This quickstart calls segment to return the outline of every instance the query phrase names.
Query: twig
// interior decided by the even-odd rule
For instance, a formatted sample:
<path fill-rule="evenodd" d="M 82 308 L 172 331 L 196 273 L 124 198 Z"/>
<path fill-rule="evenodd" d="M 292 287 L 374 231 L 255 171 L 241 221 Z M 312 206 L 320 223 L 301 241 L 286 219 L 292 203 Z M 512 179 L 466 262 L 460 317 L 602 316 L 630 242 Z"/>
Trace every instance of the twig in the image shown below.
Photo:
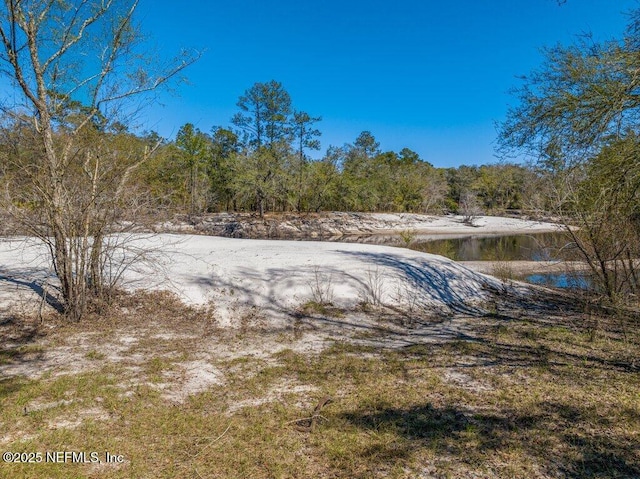
<path fill-rule="evenodd" d="M 318 403 L 314 409 L 312 414 L 310 417 L 294 420 L 286 423 L 287 425 L 292 424 L 296 424 L 296 429 L 302 432 L 309 432 L 313 431 L 317 422 L 319 418 L 328 421 L 328 419 L 320 414 L 323 407 L 332 402 L 333 402 L 332 398 L 328 396 L 324 396 Z M 306 422 L 310 422 L 308 426 L 299 423 Z"/>
<path fill-rule="evenodd" d="M 229 424 L 225 430 L 217 437 L 211 441 L 207 444 L 198 452 L 192 457 L 196 458 L 197 457 L 209 447 L 218 441 L 227 433 L 231 426 L 231 424 Z"/>

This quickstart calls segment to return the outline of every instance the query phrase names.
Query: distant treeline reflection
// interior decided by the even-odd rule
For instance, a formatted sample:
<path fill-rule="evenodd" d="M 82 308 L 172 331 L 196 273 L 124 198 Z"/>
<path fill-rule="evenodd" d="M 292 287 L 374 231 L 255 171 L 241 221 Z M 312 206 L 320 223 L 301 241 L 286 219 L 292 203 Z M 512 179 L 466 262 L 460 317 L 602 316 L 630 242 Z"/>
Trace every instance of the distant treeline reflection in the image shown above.
<path fill-rule="evenodd" d="M 411 249 L 433 254 L 441 255 L 457 261 L 548 261 L 560 259 L 559 254 L 560 249 L 566 244 L 566 237 L 561 233 L 539 233 L 528 235 L 489 236 L 479 236 L 450 239 L 435 240 L 412 243 Z"/>

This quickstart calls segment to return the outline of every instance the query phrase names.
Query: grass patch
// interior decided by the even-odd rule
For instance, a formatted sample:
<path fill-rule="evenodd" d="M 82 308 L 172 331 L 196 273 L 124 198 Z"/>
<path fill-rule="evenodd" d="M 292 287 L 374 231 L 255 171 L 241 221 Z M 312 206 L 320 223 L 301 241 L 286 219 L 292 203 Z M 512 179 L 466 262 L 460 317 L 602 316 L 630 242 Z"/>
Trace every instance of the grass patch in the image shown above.
<path fill-rule="evenodd" d="M 99 360 L 103 360 L 107 357 L 104 353 L 94 350 L 90 350 L 85 356 L 87 359 L 99 361 Z"/>
<path fill-rule="evenodd" d="M 341 318 L 345 316 L 345 312 L 340 308 L 335 307 L 330 303 L 314 301 L 308 301 L 302 305 L 301 308 L 302 313 L 308 315 L 313 314 L 317 314 L 330 317 L 334 317 Z"/>
<path fill-rule="evenodd" d="M 189 396 L 179 405 L 165 398 L 159 384 L 182 370 L 181 364 L 198 356 L 194 351 L 185 352 L 185 342 L 158 338 L 158 351 L 153 350 L 155 330 L 135 342 L 135 353 L 146 356 L 137 369 L 129 362 L 113 363 L 95 344 L 84 355 L 95 371 L 45 376 L 36 380 L 9 378 L 0 380 L 0 437 L 3 449 L 18 452 L 67 450 L 119 454 L 126 460 L 121 464 L 3 464 L 2 477 L 101 477 L 338 478 L 488 477 L 640 478 L 640 453 L 637 447 L 640 428 L 640 370 L 635 359 L 640 356 L 640 336 L 637 329 L 622 336 L 615 320 L 600 319 L 600 333 L 594 338 L 576 314 L 534 316 L 530 307 L 516 315 L 501 306 L 499 315 L 473 319 L 474 333 L 453 341 L 415 344 L 391 350 L 341 341 L 317 354 L 302 353 L 293 347 L 262 356 L 247 354 L 231 357 L 222 353 L 212 364 L 225 375 L 224 382 Z M 176 334 L 201 330 L 196 314 L 185 324 L 175 318 L 163 325 L 163 332 Z M 96 341 L 112 341 L 117 332 L 112 323 Z M 298 424 L 315 416 L 314 428 L 300 429 Z M 218 345 L 239 347 L 232 335 Z M 268 333 L 254 333 L 253 342 L 269 339 Z M 328 396 L 332 399 L 317 412 L 316 407 Z M 198 340 L 190 339 L 193 351 Z"/>
<path fill-rule="evenodd" d="M 518 276 L 514 270 L 511 262 L 507 261 L 495 261 L 491 270 L 491 274 L 496 277 L 505 281 L 515 280 L 518 279 Z"/>

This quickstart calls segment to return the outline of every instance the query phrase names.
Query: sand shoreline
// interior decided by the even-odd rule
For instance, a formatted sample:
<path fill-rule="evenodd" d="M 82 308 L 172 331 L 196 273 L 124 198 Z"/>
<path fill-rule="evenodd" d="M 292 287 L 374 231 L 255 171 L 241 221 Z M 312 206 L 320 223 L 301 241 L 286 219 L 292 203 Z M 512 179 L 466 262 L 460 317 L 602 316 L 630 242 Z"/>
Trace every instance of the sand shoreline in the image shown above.
<path fill-rule="evenodd" d="M 190 217 L 177 217 L 169 221 L 154 225 L 153 231 L 163 233 L 177 233 L 200 234 L 236 238 L 267 239 L 341 240 L 350 241 L 358 237 L 396 235 L 404 232 L 421 236 L 454 237 L 488 235 L 540 233 L 559 231 L 563 226 L 557 224 L 509 217 L 481 216 L 474 218 L 473 225 L 466 224 L 463 217 L 454 215 L 438 216 L 409 213 L 369 213 L 331 212 L 314 214 L 280 214 L 266 215 L 262 218 L 255 215 L 243 213 L 221 213 Z"/>
<path fill-rule="evenodd" d="M 174 291 L 186 304 L 213 305 L 221 323 L 229 324 L 247 314 L 260 314 L 288 321 L 295 310 L 307 302 L 317 300 L 319 296 L 339 307 L 354 308 L 365 302 L 437 311 L 448 310 L 464 310 L 484 300 L 491 291 L 501 287 L 501 281 L 488 275 L 495 271 L 488 265 L 457 263 L 444 257 L 391 246 L 345 242 L 244 239 L 181 233 L 132 234 L 122 239 L 123 253 L 129 248 L 148 251 L 153 261 L 128 270 L 123 276 L 122 286 L 127 290 L 145 289 Z M 18 309 L 39 304 L 43 283 L 51 293 L 57 284 L 46 249 L 35 239 L 5 238 L 0 244 L 0 315 L 10 314 Z M 460 217 L 428 217 L 421 215 L 363 214 L 344 214 L 350 221 L 342 221 L 343 227 L 353 221 L 362 221 L 366 235 L 375 230 L 386 233 L 408 231 L 414 234 L 415 227 L 428 225 L 429 233 L 452 234 L 512 234 L 557 231 L 558 225 L 507 218 L 480 217 L 477 227 L 460 224 Z"/>

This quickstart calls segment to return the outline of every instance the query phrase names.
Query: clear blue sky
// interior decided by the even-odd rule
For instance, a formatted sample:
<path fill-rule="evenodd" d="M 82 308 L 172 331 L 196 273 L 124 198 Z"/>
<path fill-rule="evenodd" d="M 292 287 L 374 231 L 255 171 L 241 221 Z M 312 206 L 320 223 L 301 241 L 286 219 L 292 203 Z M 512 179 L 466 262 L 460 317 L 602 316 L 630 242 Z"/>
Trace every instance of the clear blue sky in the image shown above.
<path fill-rule="evenodd" d="M 541 47 L 570 43 L 578 33 L 592 32 L 597 40 L 620 35 L 626 23 L 624 12 L 640 6 L 636 0 L 568 0 L 561 6 L 554 0 L 394 0 L 329 0 L 319 1 L 291 0 L 239 0 L 186 2 L 142 0 L 138 17 L 152 44 L 169 57 L 183 46 L 205 51 L 201 59 L 185 72 L 190 82 L 179 87 L 177 95 L 161 95 L 162 105 L 148 109 L 148 127 L 171 139 L 183 123 L 191 122 L 206 133 L 215 125 L 228 126 L 239 96 L 256 82 L 280 81 L 291 96 L 295 108 L 323 118 L 319 126 L 322 131 L 322 151 L 312 155 L 319 158 L 329 145 L 351 144 L 362 130 L 371 130 L 385 151 L 410 148 L 438 167 L 495 162 L 494 145 L 496 135 L 495 122 L 503 120 L 507 107 L 515 101 L 507 91 L 518 84 L 517 76 L 526 74 L 542 63 Z"/>

